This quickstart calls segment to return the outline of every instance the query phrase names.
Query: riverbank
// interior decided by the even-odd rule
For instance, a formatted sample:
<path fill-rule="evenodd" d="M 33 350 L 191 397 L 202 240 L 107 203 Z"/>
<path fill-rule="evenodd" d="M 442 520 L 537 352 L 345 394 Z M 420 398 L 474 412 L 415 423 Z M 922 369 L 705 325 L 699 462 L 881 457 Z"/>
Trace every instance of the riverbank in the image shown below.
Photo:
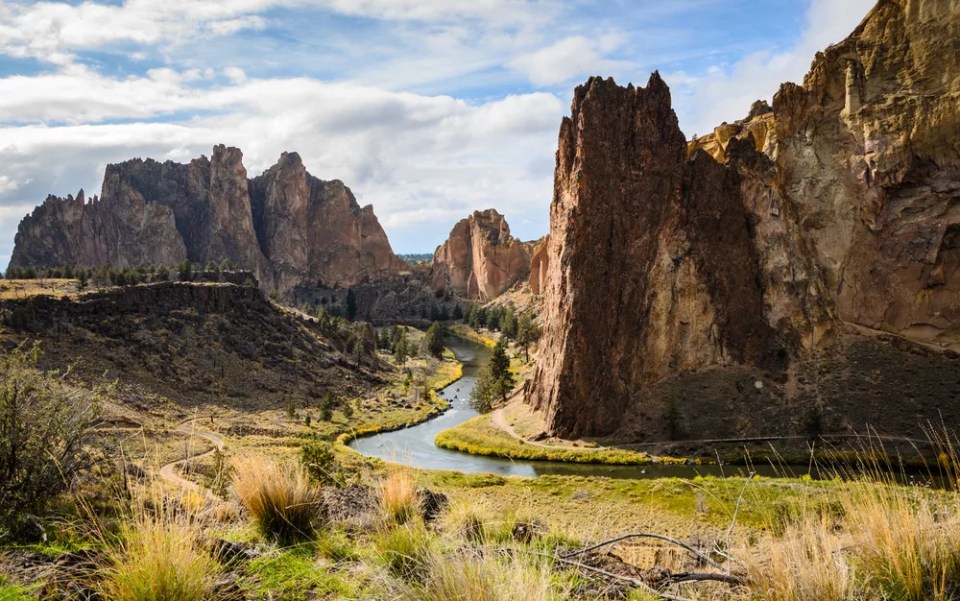
<path fill-rule="evenodd" d="M 522 439 L 514 437 L 494 424 L 492 415 L 488 414 L 479 416 L 437 435 L 434 441 L 438 447 L 475 455 L 531 461 L 544 461 L 568 463 L 616 465 L 644 465 L 662 463 L 687 463 L 683 459 L 655 457 L 641 452 L 611 448 L 585 448 L 555 447 L 533 444 Z"/>

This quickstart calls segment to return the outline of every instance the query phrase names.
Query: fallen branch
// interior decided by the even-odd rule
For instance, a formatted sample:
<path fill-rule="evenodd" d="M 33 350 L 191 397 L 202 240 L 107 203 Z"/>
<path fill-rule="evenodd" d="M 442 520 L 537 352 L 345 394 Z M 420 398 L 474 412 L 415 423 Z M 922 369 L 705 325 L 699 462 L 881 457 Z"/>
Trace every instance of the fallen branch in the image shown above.
<path fill-rule="evenodd" d="M 599 574 L 606 577 L 628 583 L 635 587 L 639 588 L 666 601 L 692 601 L 691 599 L 656 590 L 641 580 L 634 578 L 617 574 L 572 560 L 561 557 L 553 557 L 554 560 L 560 563 Z M 543 554 L 542 555 L 549 557 L 549 555 Z"/>
<path fill-rule="evenodd" d="M 677 584 L 691 582 L 714 581 L 738 586 L 747 584 L 742 577 L 727 573 L 703 572 L 688 572 L 686 573 L 680 573 L 672 574 L 663 581 L 672 584 Z"/>
<path fill-rule="evenodd" d="M 560 555 L 564 559 L 584 554 L 588 552 L 626 540 L 636 538 L 649 538 L 659 540 L 679 546 L 691 553 L 705 563 L 720 570 L 725 570 L 724 567 L 701 551 L 692 546 L 677 539 L 667 536 L 654 533 L 643 532 L 639 533 L 631 533 L 607 540 L 579 550 Z"/>

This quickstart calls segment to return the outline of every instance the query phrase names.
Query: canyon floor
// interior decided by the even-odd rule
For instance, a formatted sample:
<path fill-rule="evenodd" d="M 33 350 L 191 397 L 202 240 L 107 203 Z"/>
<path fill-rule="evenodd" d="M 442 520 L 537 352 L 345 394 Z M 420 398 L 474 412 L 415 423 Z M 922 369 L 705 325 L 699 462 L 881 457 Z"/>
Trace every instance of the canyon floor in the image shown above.
<path fill-rule="evenodd" d="M 863 569 L 869 558 L 857 550 L 884 533 L 850 520 L 864 508 L 887 520 L 907 517 L 924 529 L 935 514 L 935 534 L 913 545 L 924 562 L 952 539 L 960 498 L 946 490 L 839 479 L 739 477 L 660 478 L 640 480 L 561 476 L 526 478 L 414 469 L 360 455 L 346 445 L 350 437 L 422 421 L 446 406 L 435 392 L 460 377 L 461 365 L 448 350 L 439 360 L 421 352 L 401 362 L 392 352 L 376 350 L 358 361 L 342 343 L 340 330 L 320 330 L 315 318 L 293 309 L 266 304 L 238 287 L 184 284 L 124 292 L 97 290 L 61 299 L 52 328 L 39 314 L 16 313 L 26 326 L 6 326 L 0 338 L 8 352 L 25 341 L 41 340 L 42 370 L 76 366 L 63 381 L 78 396 L 100 381 L 116 381 L 103 400 L 103 416 L 93 438 L 94 462 L 67 494 L 54 499 L 41 517 L 28 519 L 24 533 L 0 532 L 0 600 L 144 598 L 117 593 L 118 582 L 162 582 L 172 569 L 203 564 L 204 574 L 171 576 L 208 599 L 619 599 L 874 598 L 867 596 L 804 596 L 782 591 L 824 577 L 848 593 L 861 584 L 847 568 L 835 573 L 822 563 L 824 553 L 848 553 L 844 560 Z M 277 536 L 243 494 L 243 476 L 270 474 L 275 465 L 304 466 L 314 475 L 308 505 L 323 506 L 315 525 L 289 539 Z M 516 401 L 476 420 L 494 446 L 510 445 L 552 461 L 653 461 L 647 453 L 602 447 L 591 441 L 536 440 L 544 424 Z M 323 408 L 323 395 L 310 393 L 309 386 L 281 387 L 282 374 L 297 373 L 337 392 L 337 404 Z M 35 294 L 69 291 L 65 283 L 11 285 L 16 309 Z M 144 295 L 172 295 L 187 305 L 174 308 L 144 310 L 137 299 Z M 894 544 L 870 552 L 892 553 L 916 532 L 900 524 Z M 220 343 L 238 337 L 255 343 L 249 358 Z M 498 334 L 472 331 L 461 324 L 454 332 L 489 345 Z M 512 366 L 522 381 L 531 367 L 514 347 Z M 100 303 L 94 326 L 84 318 L 84 303 Z M 404 327 L 412 348 L 420 347 L 424 333 Z M 580 553 L 589 546 L 629 534 L 644 534 Z M 161 538 L 137 548 L 137 532 Z M 167 330 L 179 332 L 180 342 L 168 348 Z M 164 383 L 149 375 L 165 362 Z M 280 360 L 300 345 L 295 364 Z M 32 311 L 43 312 L 46 303 L 33 296 Z M 231 312 L 232 302 L 246 307 L 243 318 Z M 476 588 L 489 596 L 456 597 Z M 243 386 L 263 391 L 263 397 L 242 393 Z M 163 555 L 172 548 L 189 551 L 186 556 Z"/>

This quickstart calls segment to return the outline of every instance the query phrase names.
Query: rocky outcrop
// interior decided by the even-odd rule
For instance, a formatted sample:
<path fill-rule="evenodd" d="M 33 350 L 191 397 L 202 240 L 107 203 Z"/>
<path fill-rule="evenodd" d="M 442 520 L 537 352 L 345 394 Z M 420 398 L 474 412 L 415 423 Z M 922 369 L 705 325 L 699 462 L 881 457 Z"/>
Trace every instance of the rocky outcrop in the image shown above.
<path fill-rule="evenodd" d="M 432 265 L 433 286 L 437 290 L 449 291 L 458 296 L 475 300 L 488 301 L 495 298 L 517 282 L 526 279 L 530 269 L 530 255 L 526 246 L 510 234 L 510 230 L 505 218 L 494 209 L 475 212 L 455 225 L 446 241 L 436 249 Z"/>
<path fill-rule="evenodd" d="M 547 274 L 549 266 L 549 255 L 547 251 L 549 244 L 549 235 L 546 235 L 532 244 L 530 253 L 531 257 L 529 282 L 528 282 L 531 292 L 535 295 L 541 295 L 545 286 Z"/>
<path fill-rule="evenodd" d="M 277 164 L 258 177 L 248 180 L 240 149 L 216 146 L 210 159 L 202 157 L 187 164 L 136 159 L 107 167 L 101 196 L 87 203 L 82 192 L 75 198 L 50 197 L 20 224 L 10 265 L 14 267 L 74 266 L 170 264 L 186 260 L 202 264 L 227 260 L 252 271 L 265 286 L 285 292 L 299 285 L 348 285 L 397 272 L 403 263 L 395 256 L 370 206 L 361 208 L 348 188 L 338 181 L 324 181 L 309 175 L 297 153 L 284 153 Z"/>
<path fill-rule="evenodd" d="M 783 84 L 771 107 L 756 103 L 745 121 L 721 126 L 714 133 L 687 144 L 671 109 L 669 91 L 656 72 L 645 88 L 619 87 L 611 80 L 592 79 L 575 91 L 571 115 L 561 126 L 544 278 L 538 277 L 544 299 L 544 335 L 537 369 L 527 388 L 527 401 L 544 412 L 553 431 L 568 436 L 612 433 L 651 440 L 671 436 L 664 423 L 714 407 L 710 437 L 798 433 L 812 420 L 843 432 L 870 424 L 899 433 L 939 414 L 960 415 L 960 401 L 922 375 L 923 365 L 947 374 L 951 358 L 915 359 L 930 349 L 905 342 L 913 375 L 932 384 L 894 402 L 910 404 L 909 425 L 848 402 L 852 396 L 890 391 L 893 359 L 874 347 L 898 340 L 949 347 L 960 342 L 960 24 L 960 4 L 955 0 L 881 0 L 850 38 L 818 55 L 803 85 Z M 831 381 L 838 396 L 826 398 L 822 384 Z M 844 384 L 856 381 L 857 393 L 843 393 Z"/>

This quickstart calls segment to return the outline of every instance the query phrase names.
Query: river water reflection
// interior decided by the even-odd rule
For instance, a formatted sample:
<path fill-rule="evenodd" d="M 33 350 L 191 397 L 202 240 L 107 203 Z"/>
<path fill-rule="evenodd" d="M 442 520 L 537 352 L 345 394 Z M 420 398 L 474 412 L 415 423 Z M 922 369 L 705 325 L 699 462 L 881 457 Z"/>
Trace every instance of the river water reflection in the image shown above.
<path fill-rule="evenodd" d="M 601 476 L 615 478 L 652 478 L 673 477 L 690 478 L 700 475 L 746 475 L 748 468 L 740 466 L 696 465 L 667 465 L 617 466 L 514 460 L 478 456 L 439 448 L 434 443 L 435 436 L 440 432 L 460 424 L 478 415 L 470 406 L 469 399 L 479 371 L 490 359 L 490 350 L 480 344 L 457 337 L 449 336 L 446 344 L 463 364 L 463 375 L 461 379 L 440 391 L 439 395 L 451 402 L 451 408 L 435 418 L 405 429 L 358 438 L 350 443 L 350 447 L 363 454 L 418 468 L 529 477 L 551 474 L 562 475 Z M 772 466 L 755 466 L 748 469 L 763 475 L 773 476 L 794 475 Z"/>

